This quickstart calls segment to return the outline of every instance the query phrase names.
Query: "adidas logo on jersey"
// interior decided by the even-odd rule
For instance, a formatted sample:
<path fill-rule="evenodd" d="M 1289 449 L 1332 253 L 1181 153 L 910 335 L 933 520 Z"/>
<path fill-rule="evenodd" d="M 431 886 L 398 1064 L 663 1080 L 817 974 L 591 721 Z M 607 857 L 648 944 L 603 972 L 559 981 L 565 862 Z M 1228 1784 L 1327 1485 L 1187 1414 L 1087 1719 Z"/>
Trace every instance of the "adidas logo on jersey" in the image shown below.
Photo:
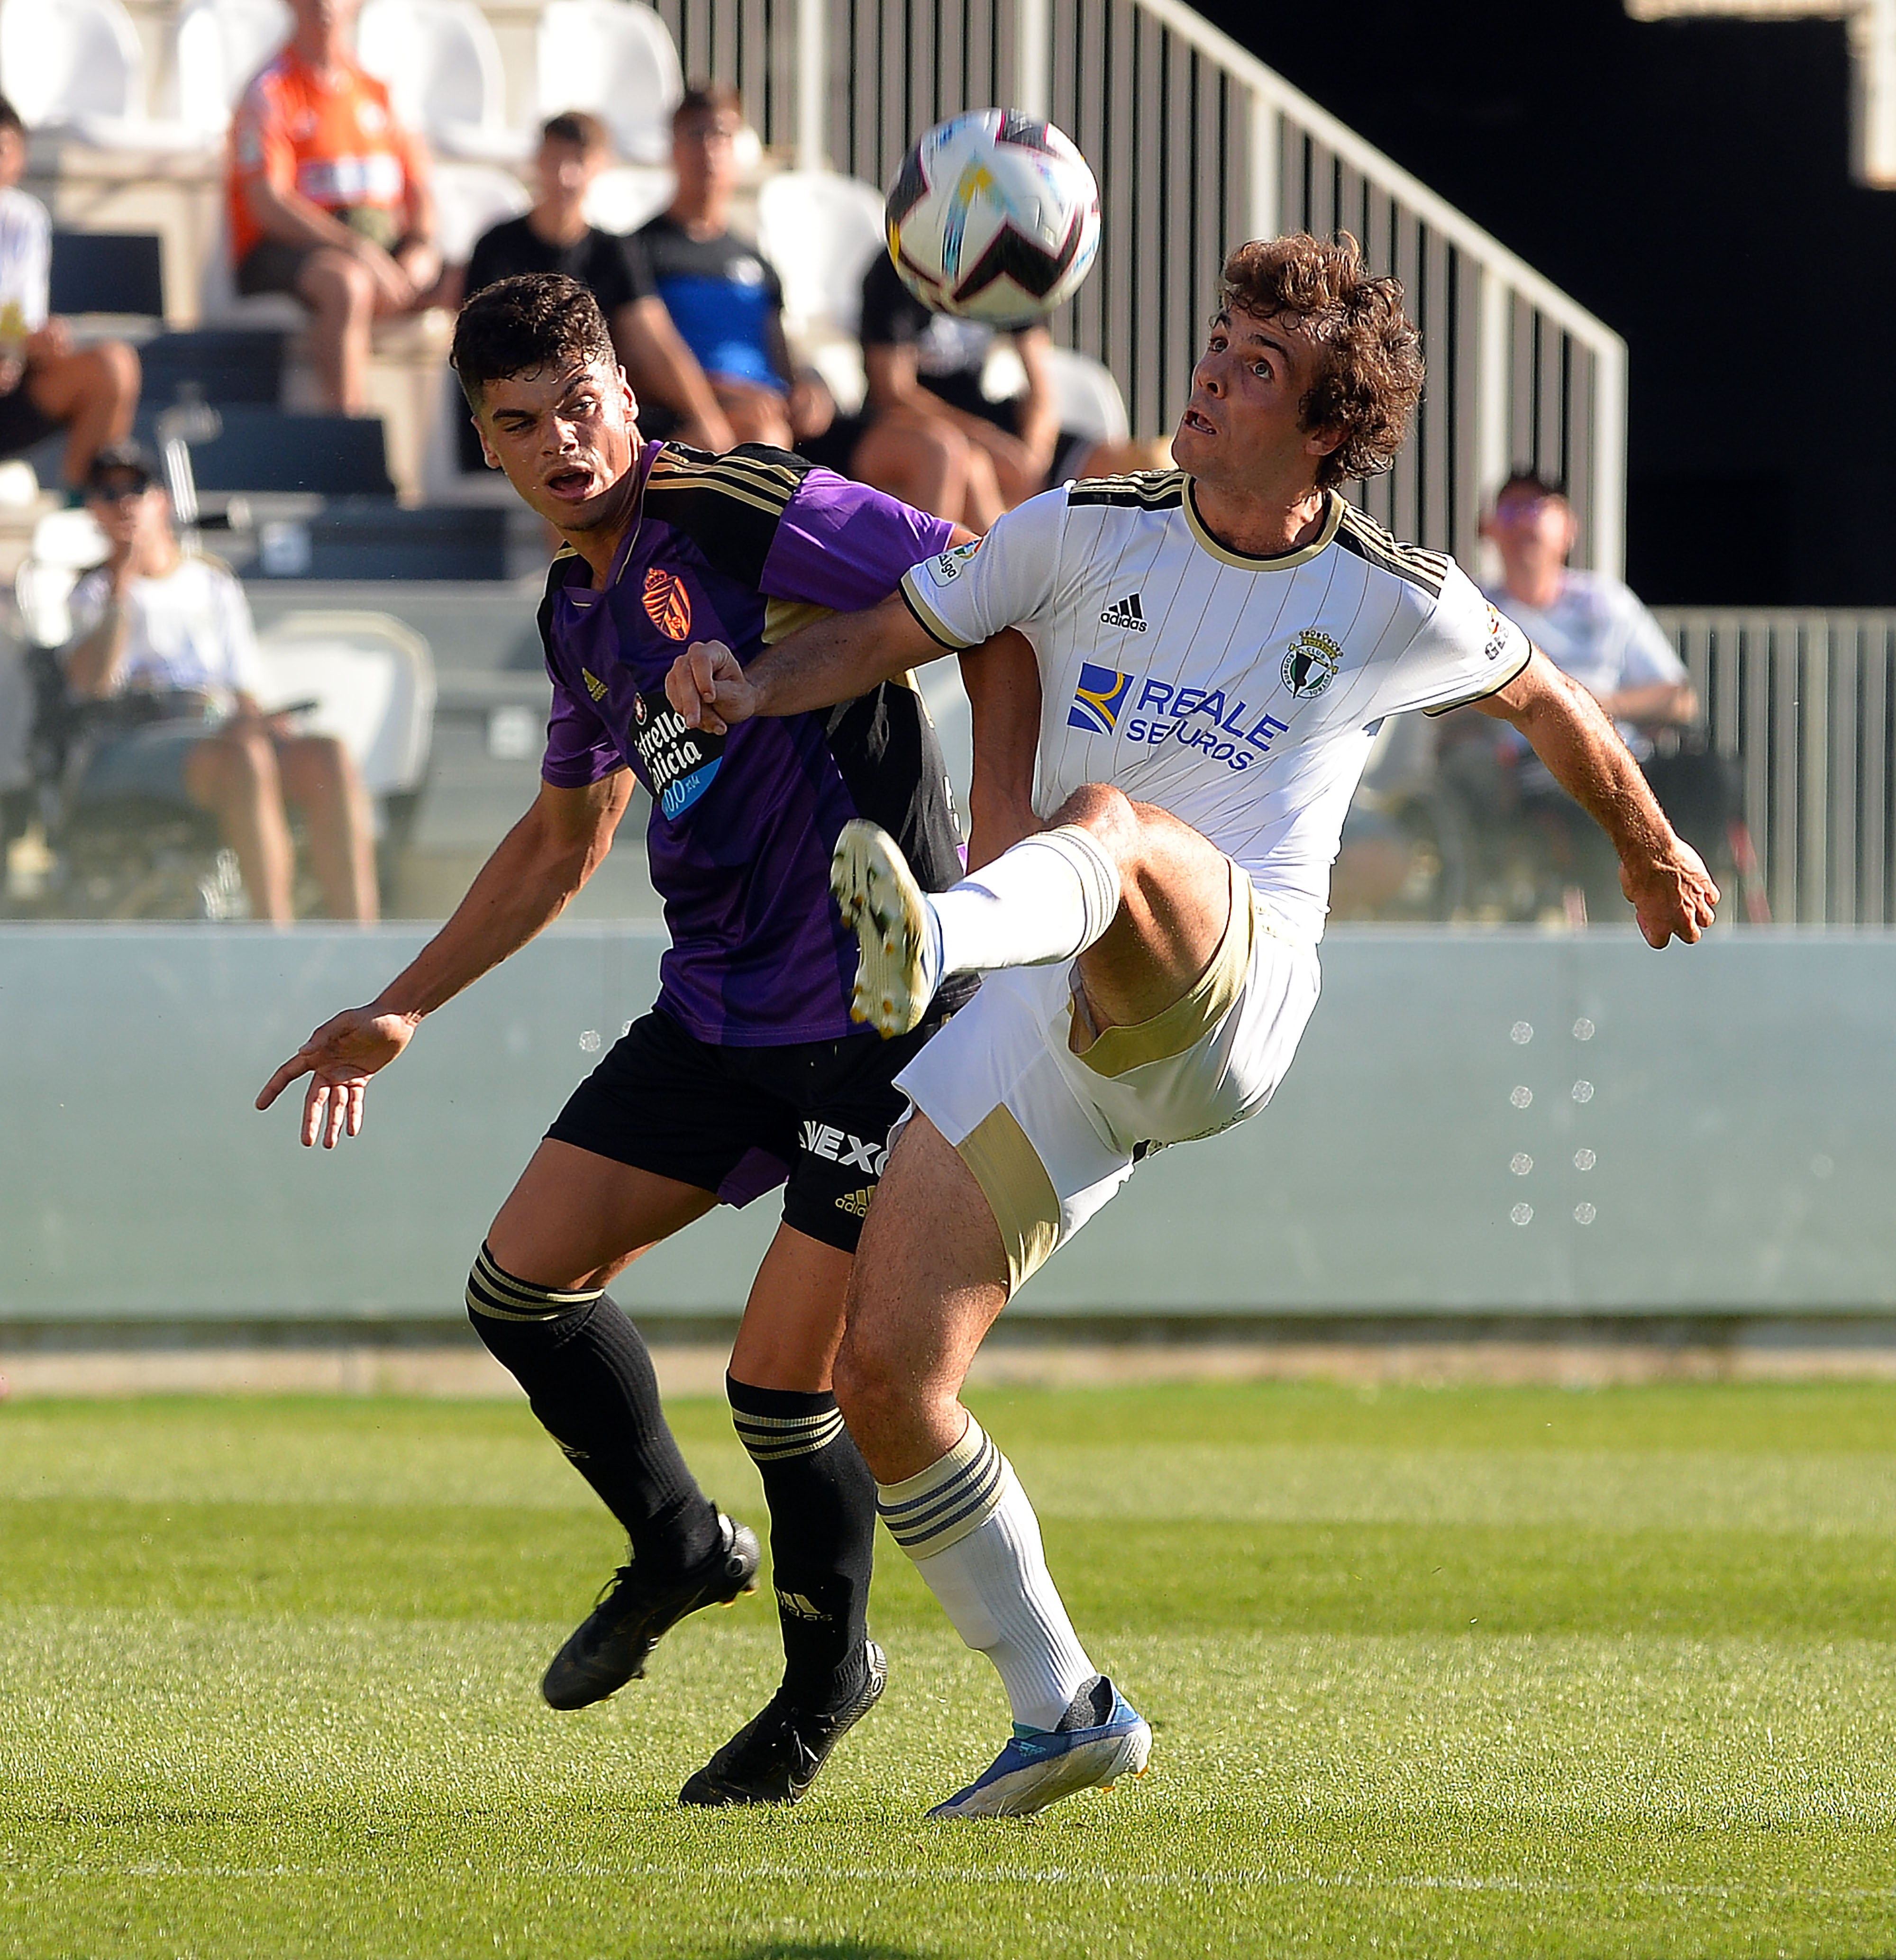
<path fill-rule="evenodd" d="M 1143 616 L 1140 594 L 1136 591 L 1126 597 L 1111 603 L 1099 616 L 1101 624 L 1142 633 L 1147 630 L 1147 623 Z"/>
<path fill-rule="evenodd" d="M 607 684 L 600 679 L 588 670 L 582 667 L 582 677 L 589 694 L 595 702 L 604 702 L 608 691 Z"/>

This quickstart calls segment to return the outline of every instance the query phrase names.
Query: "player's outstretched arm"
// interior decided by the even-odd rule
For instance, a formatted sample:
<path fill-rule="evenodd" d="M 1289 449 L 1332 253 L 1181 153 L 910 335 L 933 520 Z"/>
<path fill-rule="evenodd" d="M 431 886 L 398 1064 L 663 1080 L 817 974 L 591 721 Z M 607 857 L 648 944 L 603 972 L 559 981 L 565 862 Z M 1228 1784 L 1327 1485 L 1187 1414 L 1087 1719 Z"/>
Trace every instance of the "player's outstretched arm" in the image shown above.
<path fill-rule="evenodd" d="M 1649 944 L 1662 948 L 1672 937 L 1694 943 L 1712 923 L 1720 893 L 1697 852 L 1676 835 L 1615 727 L 1589 692 L 1563 674 L 1537 648 L 1526 667 L 1508 686 L 1477 704 L 1485 713 L 1509 721 L 1522 732 L 1554 777 L 1606 830 L 1618 854 L 1622 885 Z"/>
<path fill-rule="evenodd" d="M 359 1134 L 367 1081 L 401 1054 L 422 1019 L 524 944 L 553 921 L 604 858 L 633 789 L 630 772 L 621 769 L 589 787 L 566 789 L 543 783 L 535 802 L 494 852 L 448 922 L 410 964 L 370 1004 L 344 1011 L 319 1028 L 273 1074 L 257 1097 L 256 1108 L 266 1110 L 291 1083 L 308 1075 L 301 1132 L 302 1144 L 333 1148 L 343 1134 Z"/>
<path fill-rule="evenodd" d="M 1011 628 L 960 656 L 961 672 L 971 708 L 973 747 L 967 867 L 973 872 L 1043 826 L 1033 807 L 1032 797 L 1042 702 L 1039 670 L 1034 648 L 1022 634 Z"/>
<path fill-rule="evenodd" d="M 675 660 L 666 679 L 668 698 L 688 726 L 715 735 L 753 716 L 789 716 L 852 700 L 878 684 L 950 651 L 923 628 L 897 593 L 863 612 L 835 613 L 789 636 L 743 667 L 722 641 L 696 642 Z"/>

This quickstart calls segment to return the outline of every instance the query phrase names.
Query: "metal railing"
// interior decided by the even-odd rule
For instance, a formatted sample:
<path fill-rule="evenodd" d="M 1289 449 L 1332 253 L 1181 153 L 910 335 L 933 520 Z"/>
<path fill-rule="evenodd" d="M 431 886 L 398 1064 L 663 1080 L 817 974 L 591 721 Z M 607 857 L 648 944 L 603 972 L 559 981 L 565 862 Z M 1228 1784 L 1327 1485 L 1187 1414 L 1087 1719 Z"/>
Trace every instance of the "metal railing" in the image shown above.
<path fill-rule="evenodd" d="M 738 88 L 766 145 L 882 185 L 920 130 L 962 108 L 1002 103 L 1050 116 L 1077 141 L 1100 179 L 1104 226 L 1095 272 L 1053 323 L 1056 337 L 1101 359 L 1118 378 L 1138 434 L 1169 433 L 1216 300 L 1222 255 L 1238 241 L 1294 229 L 1353 231 L 1376 264 L 1400 275 L 1424 336 L 1431 378 L 1414 434 L 1394 471 L 1367 488 L 1366 508 L 1397 534 L 1473 561 L 1481 505 L 1511 466 L 1524 462 L 1568 480 L 1582 530 L 1575 562 L 1617 574 L 1624 555 L 1626 356 L 1624 341 L 1522 260 L 1179 0 L 655 0 L 690 75 L 712 75 Z"/>
<path fill-rule="evenodd" d="M 1656 616 L 1678 648 L 1697 689 L 1713 747 L 1742 765 L 1745 814 L 1774 918 L 1780 923 L 1885 925 L 1896 920 L 1896 612 L 1658 609 Z"/>

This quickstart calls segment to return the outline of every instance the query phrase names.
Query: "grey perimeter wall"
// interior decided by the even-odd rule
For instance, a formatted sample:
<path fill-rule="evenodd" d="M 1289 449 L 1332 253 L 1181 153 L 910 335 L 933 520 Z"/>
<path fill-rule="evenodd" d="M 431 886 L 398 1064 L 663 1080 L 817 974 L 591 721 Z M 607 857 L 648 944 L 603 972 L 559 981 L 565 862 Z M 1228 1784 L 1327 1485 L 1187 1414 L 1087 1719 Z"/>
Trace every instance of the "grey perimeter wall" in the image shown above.
<path fill-rule="evenodd" d="M 1324 947 L 1324 999 L 1274 1106 L 1235 1133 L 1154 1157 L 1112 1207 L 1021 1292 L 1017 1316 L 1547 1311 L 1849 1311 L 1896 1306 L 1891 1089 L 1896 1083 L 1896 934 L 1744 934 L 1655 955 L 1629 935 L 1336 931 Z M 462 1281 L 486 1224 L 569 1089 L 652 998 L 662 937 L 648 928 L 578 927 L 549 934 L 429 1021 L 403 1060 L 371 1090 L 364 1135 L 330 1155 L 299 1148 L 291 1098 L 266 1116 L 250 1105 L 269 1070 L 333 1010 L 371 997 L 421 940 L 414 931 L 29 926 L 0 931 L 0 1319 L 459 1316 Z M 630 1273 L 618 1290 L 642 1316 L 725 1312 L 738 1306 L 776 1211 L 772 1199 L 713 1215 Z"/>

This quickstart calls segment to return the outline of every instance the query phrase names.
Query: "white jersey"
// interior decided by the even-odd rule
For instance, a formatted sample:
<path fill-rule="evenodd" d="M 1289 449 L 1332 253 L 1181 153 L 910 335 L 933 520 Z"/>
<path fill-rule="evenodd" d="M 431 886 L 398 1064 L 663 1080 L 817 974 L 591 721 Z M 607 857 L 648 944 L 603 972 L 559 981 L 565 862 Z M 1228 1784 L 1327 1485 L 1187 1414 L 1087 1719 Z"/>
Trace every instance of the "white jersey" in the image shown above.
<path fill-rule="evenodd" d="M 197 693 L 208 696 L 223 714 L 230 712 L 239 693 L 255 696 L 266 691 L 266 677 L 247 601 L 239 582 L 219 565 L 186 554 L 162 578 L 134 577 L 125 595 L 127 644 L 117 689 L 143 688 Z M 71 597 L 70 609 L 75 641 L 93 631 L 103 616 L 110 594 L 110 575 L 101 568 L 81 578 Z"/>
<path fill-rule="evenodd" d="M 900 588 L 917 619 L 941 644 L 961 650 L 1013 625 L 1034 645 L 1043 692 L 1037 806 L 1044 816 L 1087 782 L 1110 783 L 1192 825 L 1243 868 L 1279 922 L 1312 940 L 1321 935 L 1341 826 L 1381 719 L 1410 709 L 1439 712 L 1502 688 L 1528 664 L 1531 646 L 1448 557 L 1400 545 L 1334 493 L 1319 536 L 1303 549 L 1273 557 L 1245 557 L 1218 542 L 1199 519 L 1187 475 L 1170 471 L 1076 482 L 1037 496 L 1002 517 L 986 536 L 914 566 Z"/>
<path fill-rule="evenodd" d="M 15 341 L 44 326 L 48 316 L 51 227 L 46 208 L 35 198 L 15 187 L 0 188 L 0 340 Z"/>

